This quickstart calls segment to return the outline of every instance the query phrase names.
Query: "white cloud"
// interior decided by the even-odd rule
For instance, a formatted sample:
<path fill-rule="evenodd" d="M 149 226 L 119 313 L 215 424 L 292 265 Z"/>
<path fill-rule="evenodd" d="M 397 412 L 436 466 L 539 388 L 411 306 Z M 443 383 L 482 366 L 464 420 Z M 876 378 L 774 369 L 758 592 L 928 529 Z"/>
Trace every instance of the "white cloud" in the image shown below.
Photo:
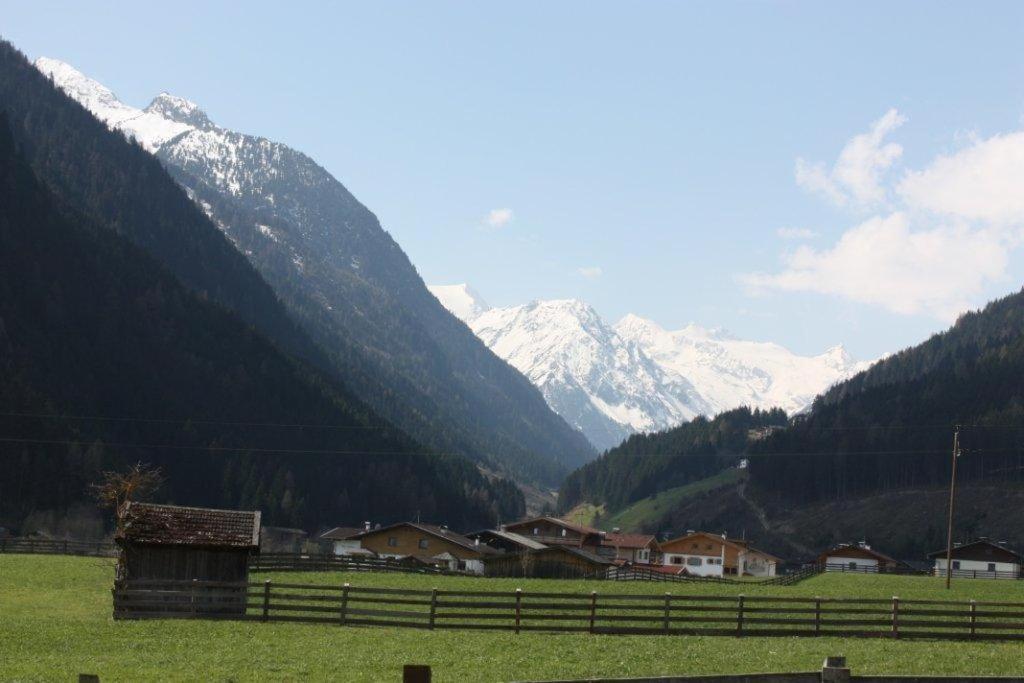
<path fill-rule="evenodd" d="M 489 211 L 487 215 L 484 219 L 484 223 L 491 228 L 500 228 L 512 222 L 514 218 L 514 214 L 512 208 L 496 208 Z"/>
<path fill-rule="evenodd" d="M 1004 227 L 1024 224 L 1024 130 L 981 140 L 974 139 L 968 147 L 953 154 L 939 157 L 922 171 L 907 172 L 897 188 L 898 193 L 909 206 L 937 213 Z"/>
<path fill-rule="evenodd" d="M 769 291 L 816 292 L 877 306 L 900 314 L 929 315 L 948 322 L 965 310 L 981 304 L 991 285 L 1006 280 L 1011 255 L 1024 241 L 1024 130 L 986 138 L 958 135 L 956 140 L 965 146 L 959 151 L 937 157 L 922 169 L 905 171 L 891 192 L 884 182 L 884 173 L 903 153 L 899 145 L 883 144 L 885 135 L 906 121 L 894 108 L 873 124 L 869 132 L 852 139 L 844 148 L 833 170 L 826 172 L 823 166 L 797 161 L 797 183 L 841 204 L 889 204 L 885 210 L 847 230 L 831 248 L 815 249 L 805 244 L 783 255 L 781 268 L 775 273 L 751 273 L 738 278 L 753 294 Z M 779 237 L 801 237 L 799 230 L 779 229 Z"/>
<path fill-rule="evenodd" d="M 885 201 L 886 195 L 882 182 L 884 174 L 902 155 L 902 147 L 895 143 L 883 144 L 886 136 L 905 122 L 906 118 L 895 109 L 890 109 L 881 118 L 874 122 L 868 132 L 857 135 L 850 139 L 841 151 L 833 167 L 829 172 L 822 163 L 810 163 L 802 159 L 796 161 L 795 175 L 797 184 L 809 191 L 821 194 L 837 205 L 853 205 L 872 206 Z"/>
<path fill-rule="evenodd" d="M 578 267 L 576 273 L 588 279 L 596 279 L 603 274 L 602 267 L 596 266 Z"/>
<path fill-rule="evenodd" d="M 815 238 L 817 234 L 816 232 L 807 228 L 792 228 L 785 227 L 777 229 L 776 233 L 781 239 L 788 240 L 806 240 Z"/>
<path fill-rule="evenodd" d="M 818 250 L 804 245 L 784 257 L 784 269 L 776 274 L 750 273 L 739 278 L 755 293 L 766 290 L 807 291 L 836 295 L 855 301 L 879 306 L 900 314 L 927 314 L 949 322 L 969 307 L 987 282 L 1004 276 L 1008 258 L 1007 244 L 997 232 L 960 226 L 950 227 L 940 226 L 913 231 L 907 213 L 895 212 L 884 216 L 875 216 L 846 232 L 831 249 Z"/>

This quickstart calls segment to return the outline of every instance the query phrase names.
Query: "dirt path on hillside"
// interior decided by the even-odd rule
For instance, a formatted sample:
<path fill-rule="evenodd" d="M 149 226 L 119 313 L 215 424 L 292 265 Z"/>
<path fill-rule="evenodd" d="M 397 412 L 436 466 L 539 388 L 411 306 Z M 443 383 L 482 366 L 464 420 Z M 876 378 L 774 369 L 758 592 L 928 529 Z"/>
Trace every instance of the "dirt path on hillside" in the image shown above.
<path fill-rule="evenodd" d="M 737 495 L 754 513 L 762 527 L 766 531 L 771 531 L 771 524 L 767 514 L 763 508 L 757 503 L 746 495 L 746 490 L 747 481 L 743 480 L 736 488 Z M 794 548 L 808 556 L 816 556 L 818 552 L 786 536 L 785 541 Z"/>

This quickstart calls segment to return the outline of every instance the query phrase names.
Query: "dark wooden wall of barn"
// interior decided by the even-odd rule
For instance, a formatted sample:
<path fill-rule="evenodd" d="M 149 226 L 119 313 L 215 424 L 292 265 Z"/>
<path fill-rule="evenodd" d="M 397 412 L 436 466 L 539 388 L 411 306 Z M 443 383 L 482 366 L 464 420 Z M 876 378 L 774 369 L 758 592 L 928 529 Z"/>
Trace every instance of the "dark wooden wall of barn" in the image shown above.
<path fill-rule="evenodd" d="M 125 557 L 125 579 L 194 579 L 220 581 L 245 581 L 248 577 L 248 550 L 144 545 L 129 545 L 124 549 Z"/>

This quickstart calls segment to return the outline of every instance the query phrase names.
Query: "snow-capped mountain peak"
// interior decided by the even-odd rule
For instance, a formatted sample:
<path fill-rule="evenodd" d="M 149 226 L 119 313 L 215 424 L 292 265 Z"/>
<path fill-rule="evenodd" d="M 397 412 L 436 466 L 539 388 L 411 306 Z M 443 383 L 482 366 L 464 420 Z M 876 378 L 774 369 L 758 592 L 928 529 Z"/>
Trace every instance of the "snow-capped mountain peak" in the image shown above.
<path fill-rule="evenodd" d="M 193 129 L 192 125 L 167 118 L 162 114 L 129 106 L 119 100 L 112 90 L 85 75 L 70 65 L 52 58 L 40 57 L 35 62 L 35 67 L 53 80 L 55 84 L 111 128 L 123 132 L 151 152 L 155 152 L 164 144 Z"/>
<path fill-rule="evenodd" d="M 160 94 L 146 107 L 145 112 L 155 114 L 176 122 L 200 129 L 209 129 L 214 127 L 206 113 L 195 103 L 189 100 L 165 92 Z"/>
<path fill-rule="evenodd" d="M 610 327 L 590 305 L 574 299 L 535 301 L 519 306 L 475 310 L 471 304 L 480 298 L 463 285 L 431 289 L 451 311 L 464 320 L 490 348 L 530 378 L 540 388 L 551 406 L 601 448 L 614 446 L 631 432 L 665 429 L 700 414 L 712 414 L 743 405 L 763 408 L 780 407 L 793 414 L 806 409 L 819 392 L 867 367 L 868 363 L 855 363 L 841 344 L 815 356 L 800 356 L 775 343 L 743 341 L 721 328 L 705 328 L 693 323 L 672 332 L 649 319 L 630 313 Z"/>

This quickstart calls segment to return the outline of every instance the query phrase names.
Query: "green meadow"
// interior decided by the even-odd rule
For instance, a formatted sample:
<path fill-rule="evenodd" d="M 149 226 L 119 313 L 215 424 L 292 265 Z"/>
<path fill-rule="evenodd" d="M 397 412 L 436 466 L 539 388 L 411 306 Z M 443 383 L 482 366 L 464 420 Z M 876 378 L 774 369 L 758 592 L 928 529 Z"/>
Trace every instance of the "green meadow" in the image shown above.
<path fill-rule="evenodd" d="M 1024 675 L 1024 647 L 1019 643 L 965 643 L 814 638 L 754 638 L 667 636 L 611 636 L 340 627 L 331 625 L 193 621 L 114 621 L 111 616 L 112 560 L 92 558 L 34 555 L 0 555 L 0 681 L 71 681 L 80 673 L 97 673 L 102 681 L 264 681 L 295 680 L 400 681 L 403 663 L 431 664 L 435 681 L 534 681 L 550 679 L 652 675 L 816 670 L 826 655 L 845 654 L 856 673 Z M 601 583 L 578 581 L 494 579 L 365 573 L 277 573 L 253 576 L 254 580 L 364 586 L 488 590 L 653 592 L 815 596 L 1024 601 L 1024 582 L 961 580 L 947 593 L 941 580 L 925 577 L 823 575 L 789 587 L 715 584 Z"/>

